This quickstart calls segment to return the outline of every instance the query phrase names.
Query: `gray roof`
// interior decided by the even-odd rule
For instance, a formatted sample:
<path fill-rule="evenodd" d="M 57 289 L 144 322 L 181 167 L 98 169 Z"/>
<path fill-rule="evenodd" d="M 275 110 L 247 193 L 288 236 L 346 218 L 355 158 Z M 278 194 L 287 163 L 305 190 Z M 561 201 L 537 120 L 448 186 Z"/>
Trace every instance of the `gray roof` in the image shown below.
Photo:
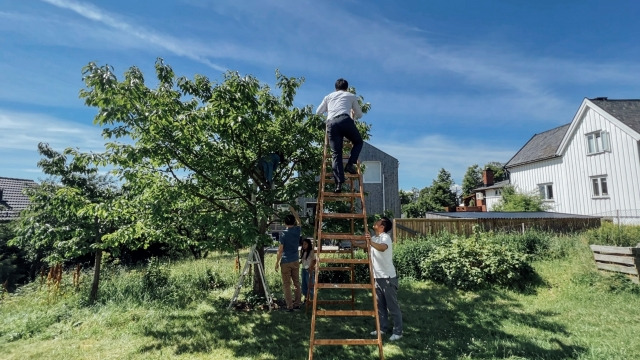
<path fill-rule="evenodd" d="M 21 210 L 24 210 L 29 204 L 29 198 L 23 194 L 23 189 L 36 186 L 36 184 L 33 180 L 9 178 L 5 177 L 0 177 L 0 221 L 14 219 L 18 217 Z"/>
<path fill-rule="evenodd" d="M 504 181 L 500 181 L 488 186 L 483 186 L 473 189 L 474 191 L 481 190 L 497 189 L 502 188 L 510 184 L 510 181 L 508 180 L 502 180 Z"/>
<path fill-rule="evenodd" d="M 506 163 L 505 168 L 508 168 L 555 157 L 558 149 L 570 125 L 568 124 L 535 135 Z M 640 134 L 640 99 L 624 100 L 610 100 L 605 97 L 601 97 L 588 100 L 600 108 Z"/>
<path fill-rule="evenodd" d="M 398 163 L 398 159 L 374 146 L 369 143 L 365 141 L 363 145 L 361 161 L 366 161 L 371 158 L 386 158 L 397 163 Z"/>
<path fill-rule="evenodd" d="M 606 98 L 589 99 L 592 102 L 603 110 L 611 115 L 640 134 L 640 99 L 622 100 L 609 100 Z"/>
<path fill-rule="evenodd" d="M 513 167 L 515 166 L 556 157 L 556 153 L 570 125 L 571 124 L 567 124 L 535 135 L 505 164 L 505 168 Z"/>
<path fill-rule="evenodd" d="M 523 219 L 544 218 L 561 219 L 584 218 L 599 218 L 601 217 L 583 215 L 549 212 L 433 212 L 431 213 L 427 213 L 427 217 L 434 215 L 431 217 L 461 218 L 462 219 Z"/>

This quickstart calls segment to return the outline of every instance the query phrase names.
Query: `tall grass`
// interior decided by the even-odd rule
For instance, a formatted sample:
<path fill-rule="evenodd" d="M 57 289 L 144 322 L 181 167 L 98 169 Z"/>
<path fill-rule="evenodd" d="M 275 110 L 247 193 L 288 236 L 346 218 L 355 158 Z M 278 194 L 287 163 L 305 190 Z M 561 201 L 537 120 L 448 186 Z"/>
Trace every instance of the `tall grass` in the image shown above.
<path fill-rule="evenodd" d="M 83 273 L 79 290 L 74 289 L 70 274 L 65 274 L 59 290 L 54 291 L 36 283 L 27 285 L 0 301 L 0 359 L 304 359 L 307 355 L 311 314 L 274 311 L 226 311 L 239 274 L 234 269 L 234 255 L 213 254 L 204 260 L 169 262 L 155 260 L 143 266 L 128 268 L 111 265 L 106 266 L 100 290 L 100 302 L 89 307 L 85 299 L 90 283 L 90 273 Z M 528 238 L 548 245 L 528 247 L 536 255 L 532 265 L 542 280 L 528 292 L 497 288 L 469 291 L 459 291 L 427 281 L 403 278 L 398 292 L 404 317 L 405 336 L 395 344 L 384 339 L 385 359 L 634 359 L 640 352 L 640 321 L 640 297 L 638 286 L 625 279 L 596 272 L 586 236 L 544 236 L 537 234 Z M 335 337 L 366 337 L 371 328 L 370 319 L 321 319 L 318 324 Z M 356 347 L 319 347 L 315 353 L 317 359 L 376 359 L 376 347 Z M 280 276 L 273 268 L 275 255 L 266 255 L 267 282 L 272 292 L 281 298 Z M 248 296 L 252 281 L 248 276 L 240 296 Z M 371 304 L 367 294 L 358 293 L 357 304 Z M 504 244 L 517 241 L 496 235 L 492 240 Z M 407 244 L 397 244 L 398 253 Z M 243 252 L 241 259 L 243 266 L 246 256 Z"/>
<path fill-rule="evenodd" d="M 586 233 L 590 244 L 601 245 L 606 245 L 626 247 L 633 247 L 640 244 L 640 226 L 632 226 L 615 224 L 608 222 L 604 222 L 600 228 L 590 230 Z"/>

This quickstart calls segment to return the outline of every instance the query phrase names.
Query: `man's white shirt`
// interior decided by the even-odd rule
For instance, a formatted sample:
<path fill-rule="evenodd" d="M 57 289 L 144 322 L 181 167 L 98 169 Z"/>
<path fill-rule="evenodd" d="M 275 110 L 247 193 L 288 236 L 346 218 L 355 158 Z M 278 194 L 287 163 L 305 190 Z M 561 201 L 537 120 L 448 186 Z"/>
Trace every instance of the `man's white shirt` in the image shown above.
<path fill-rule="evenodd" d="M 372 245 L 371 250 L 371 255 L 374 274 L 374 278 L 392 278 L 397 276 L 395 267 L 394 267 L 392 259 L 392 240 L 388 233 L 382 233 L 379 235 L 371 237 L 371 241 L 378 244 L 386 244 L 388 248 L 384 251 L 378 251 Z"/>
<path fill-rule="evenodd" d="M 340 90 L 331 93 L 325 97 L 315 113 L 318 114 L 322 114 L 327 113 L 327 119 L 331 119 L 337 116 L 344 114 L 351 116 L 351 110 L 354 110 L 354 120 L 362 117 L 362 111 L 355 95 L 347 91 Z"/>

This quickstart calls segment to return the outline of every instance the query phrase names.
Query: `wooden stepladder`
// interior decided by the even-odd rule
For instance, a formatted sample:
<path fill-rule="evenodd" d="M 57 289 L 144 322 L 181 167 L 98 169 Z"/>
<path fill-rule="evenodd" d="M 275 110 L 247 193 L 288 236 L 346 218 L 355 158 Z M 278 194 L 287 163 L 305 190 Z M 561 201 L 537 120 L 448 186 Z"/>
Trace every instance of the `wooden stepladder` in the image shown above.
<path fill-rule="evenodd" d="M 378 345 L 379 359 L 383 360 L 383 348 L 379 322 L 374 279 L 369 245 L 366 250 L 366 258 L 355 258 L 353 242 L 366 243 L 364 232 L 368 229 L 362 175 L 358 165 L 358 174 L 345 173 L 347 189 L 335 194 L 332 186 L 335 182 L 330 171 L 332 159 L 326 133 L 319 185 L 315 224 L 314 239 L 317 259 L 316 263 L 313 289 L 312 312 L 308 360 L 313 360 L 314 347 L 326 345 Z M 335 320 L 335 328 L 340 328 L 341 323 L 340 318 L 349 317 L 367 317 L 374 318 L 377 338 L 370 337 L 369 331 L 365 331 L 360 338 L 331 338 L 331 334 L 316 334 L 317 319 L 325 317 Z M 345 271 L 349 273 L 350 283 L 342 283 L 320 282 L 320 273 L 335 272 Z M 356 309 L 355 290 L 371 291 L 372 305 L 366 309 Z M 347 289 L 351 291 L 350 299 L 343 300 L 320 298 L 319 294 L 338 289 Z M 369 283 L 356 283 L 355 266 L 369 266 Z M 343 228 L 351 228 L 346 232 L 331 232 L 327 224 L 335 219 L 348 222 L 348 227 L 343 224 Z M 330 247 L 323 249 L 324 242 L 337 240 L 352 241 L 349 249 Z M 350 309 L 327 309 L 322 305 L 341 305 L 349 305 Z M 337 202 L 332 206 L 324 207 L 327 202 Z M 330 208 L 340 209 L 339 212 L 330 212 Z"/>

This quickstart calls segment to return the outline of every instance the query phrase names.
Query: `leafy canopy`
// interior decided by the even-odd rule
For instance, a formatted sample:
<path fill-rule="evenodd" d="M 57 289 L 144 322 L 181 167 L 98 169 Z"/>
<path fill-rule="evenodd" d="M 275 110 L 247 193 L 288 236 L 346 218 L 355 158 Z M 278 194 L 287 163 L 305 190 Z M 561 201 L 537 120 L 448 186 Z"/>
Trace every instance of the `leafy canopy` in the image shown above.
<path fill-rule="evenodd" d="M 280 203 L 294 204 L 299 195 L 314 195 L 317 190 L 316 176 L 319 170 L 324 130 L 322 118 L 313 114 L 311 106 L 294 107 L 294 96 L 304 79 L 290 78 L 276 72 L 276 92 L 253 77 L 229 71 L 218 84 L 198 74 L 192 79 L 176 76 L 171 68 L 159 58 L 155 64 L 157 83 L 155 88 L 148 87 L 140 70 L 135 66 L 126 71 L 123 80 L 118 80 L 109 65 L 99 66 L 91 62 L 84 70 L 85 89 L 80 93 L 87 105 L 98 108 L 95 123 L 104 127 L 103 136 L 110 141 L 101 162 L 112 165 L 125 182 L 126 187 L 133 190 L 141 209 L 135 213 L 147 224 L 165 224 L 177 234 L 198 232 L 200 238 L 207 239 L 210 248 L 231 249 L 255 243 L 257 237 L 267 242 L 266 229 L 276 216 L 273 204 Z M 270 187 L 257 167 L 258 160 L 272 153 L 281 153 L 285 159 L 274 172 L 274 190 Z M 138 226 L 126 229 L 128 237 L 135 237 L 137 229 L 143 231 L 150 226 Z M 154 211 L 157 207 L 168 211 Z"/>

